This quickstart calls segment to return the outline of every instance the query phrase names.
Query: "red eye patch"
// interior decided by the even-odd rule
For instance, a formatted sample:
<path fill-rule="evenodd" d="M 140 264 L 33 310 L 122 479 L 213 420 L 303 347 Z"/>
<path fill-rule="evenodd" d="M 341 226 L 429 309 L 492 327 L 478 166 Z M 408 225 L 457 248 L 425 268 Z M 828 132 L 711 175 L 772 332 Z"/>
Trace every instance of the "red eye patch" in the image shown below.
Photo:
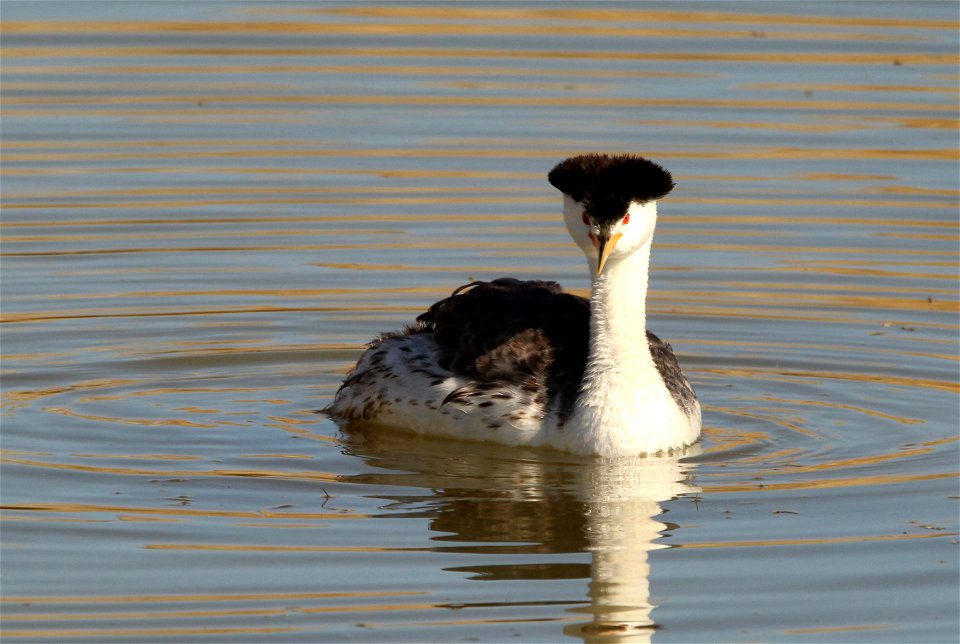
<path fill-rule="evenodd" d="M 584 224 L 588 225 L 590 224 L 590 220 L 588 214 L 584 211 L 582 215 L 582 220 Z"/>
<path fill-rule="evenodd" d="M 624 225 L 628 224 L 630 219 L 630 216 L 629 211 L 624 217 L 622 220 L 622 224 Z"/>

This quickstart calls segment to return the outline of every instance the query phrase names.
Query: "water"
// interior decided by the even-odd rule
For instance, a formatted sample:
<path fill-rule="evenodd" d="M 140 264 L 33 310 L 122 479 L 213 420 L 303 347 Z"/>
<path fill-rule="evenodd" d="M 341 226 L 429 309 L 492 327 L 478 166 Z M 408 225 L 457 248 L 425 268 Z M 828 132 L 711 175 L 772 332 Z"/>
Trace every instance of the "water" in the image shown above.
<path fill-rule="evenodd" d="M 957 72 L 955 3 L 399 4 L 8 2 L 3 4 L 3 625 L 5 641 L 798 641 L 955 641 L 958 635 L 957 390 Z M 588 288 L 583 260 L 561 226 L 558 196 L 544 179 L 554 162 L 581 151 L 639 152 L 669 167 L 679 186 L 661 205 L 651 281 L 651 328 L 673 343 L 705 406 L 704 440 L 682 455 L 608 463 L 551 453 L 428 441 L 386 433 L 345 435 L 319 414 L 363 344 L 379 331 L 397 328 L 463 282 L 504 275 L 556 279 L 578 293 Z"/>

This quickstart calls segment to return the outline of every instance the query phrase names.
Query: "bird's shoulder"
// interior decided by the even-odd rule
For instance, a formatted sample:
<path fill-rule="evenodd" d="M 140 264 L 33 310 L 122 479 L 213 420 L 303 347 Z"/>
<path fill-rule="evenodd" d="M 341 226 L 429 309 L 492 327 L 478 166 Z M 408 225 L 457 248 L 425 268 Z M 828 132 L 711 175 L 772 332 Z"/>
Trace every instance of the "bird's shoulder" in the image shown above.
<path fill-rule="evenodd" d="M 678 405 L 684 409 L 688 409 L 697 404 L 697 396 L 694 389 L 684 375 L 671 345 L 663 341 L 657 336 L 648 330 L 646 333 L 649 350 L 655 366 L 665 385 Z"/>
<path fill-rule="evenodd" d="M 458 288 L 451 296 L 436 303 L 420 316 L 410 332 L 431 334 L 441 350 L 446 367 L 453 371 L 478 376 L 484 379 L 503 379 L 516 380 L 531 376 L 536 377 L 553 368 L 569 362 L 582 364 L 585 360 L 589 341 L 589 300 L 564 291 L 555 281 L 524 281 L 511 278 L 501 278 L 489 282 L 477 281 Z"/>

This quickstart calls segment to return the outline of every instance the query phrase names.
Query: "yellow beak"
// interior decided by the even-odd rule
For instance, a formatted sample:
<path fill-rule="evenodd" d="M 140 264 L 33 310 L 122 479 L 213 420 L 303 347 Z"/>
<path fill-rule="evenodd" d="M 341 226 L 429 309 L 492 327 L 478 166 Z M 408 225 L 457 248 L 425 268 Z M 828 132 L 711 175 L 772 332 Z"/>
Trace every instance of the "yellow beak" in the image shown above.
<path fill-rule="evenodd" d="M 590 237 L 598 251 L 598 260 L 597 275 L 601 273 L 610 254 L 621 237 L 621 233 L 605 234 L 601 231 L 600 237 L 591 233 Z"/>

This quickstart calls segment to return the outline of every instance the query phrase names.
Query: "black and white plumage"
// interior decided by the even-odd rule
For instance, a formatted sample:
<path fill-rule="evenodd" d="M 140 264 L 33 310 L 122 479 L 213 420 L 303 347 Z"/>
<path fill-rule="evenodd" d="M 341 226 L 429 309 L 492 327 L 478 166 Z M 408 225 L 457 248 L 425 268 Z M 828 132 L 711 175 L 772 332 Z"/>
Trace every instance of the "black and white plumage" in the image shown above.
<path fill-rule="evenodd" d="M 564 218 L 568 231 L 587 257 L 593 283 L 590 300 L 565 292 L 554 282 L 502 279 L 468 284 L 429 308 L 406 330 L 376 338 L 362 355 L 325 412 L 348 421 L 369 421 L 426 434 L 515 445 L 547 446 L 576 453 L 618 456 L 659 452 L 688 445 L 698 438 L 701 428 L 700 405 L 670 346 L 645 329 L 650 248 L 656 220 L 656 202 L 674 187 L 669 172 L 639 156 L 582 155 L 562 161 L 548 175 L 549 182 L 564 194 Z"/>

